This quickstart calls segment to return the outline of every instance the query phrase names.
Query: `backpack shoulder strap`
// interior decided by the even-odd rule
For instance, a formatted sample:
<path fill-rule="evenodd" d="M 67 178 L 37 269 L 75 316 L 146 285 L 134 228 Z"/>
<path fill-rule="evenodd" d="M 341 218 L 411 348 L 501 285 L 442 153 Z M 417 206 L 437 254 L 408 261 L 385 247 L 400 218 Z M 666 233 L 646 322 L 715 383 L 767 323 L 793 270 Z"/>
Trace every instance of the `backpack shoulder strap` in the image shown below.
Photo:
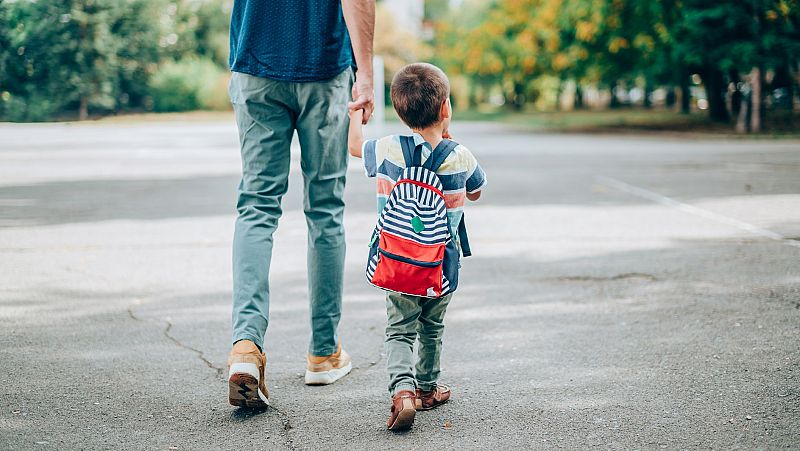
<path fill-rule="evenodd" d="M 462 216 L 457 231 L 461 247 L 462 253 L 464 257 L 468 257 L 472 255 L 471 250 L 469 243 L 464 217 L 462 212 Z"/>
<path fill-rule="evenodd" d="M 420 166 L 421 158 L 421 152 L 417 152 L 413 137 L 412 136 L 400 135 L 400 142 L 405 162 L 406 167 Z"/>
<path fill-rule="evenodd" d="M 443 139 L 432 152 L 423 166 L 434 172 L 436 172 L 450 154 L 459 144 L 449 139 Z"/>

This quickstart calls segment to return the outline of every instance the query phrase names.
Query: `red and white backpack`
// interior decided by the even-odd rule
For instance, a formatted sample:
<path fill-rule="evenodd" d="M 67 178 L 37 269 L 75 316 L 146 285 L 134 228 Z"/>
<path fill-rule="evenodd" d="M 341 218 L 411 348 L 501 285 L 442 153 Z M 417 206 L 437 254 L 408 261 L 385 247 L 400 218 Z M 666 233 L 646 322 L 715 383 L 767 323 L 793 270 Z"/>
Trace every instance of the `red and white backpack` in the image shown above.
<path fill-rule="evenodd" d="M 431 298 L 437 298 L 454 291 L 457 287 L 460 258 L 458 246 L 452 236 L 442 186 L 436 171 L 458 144 L 445 138 L 433 151 L 424 164 L 420 164 L 422 145 L 416 147 L 411 136 L 400 136 L 406 166 L 389 195 L 387 202 L 380 215 L 371 240 L 366 275 L 369 282 L 379 288 L 400 293 Z M 465 257 L 470 255 L 463 221 L 459 226 L 459 235 Z"/>

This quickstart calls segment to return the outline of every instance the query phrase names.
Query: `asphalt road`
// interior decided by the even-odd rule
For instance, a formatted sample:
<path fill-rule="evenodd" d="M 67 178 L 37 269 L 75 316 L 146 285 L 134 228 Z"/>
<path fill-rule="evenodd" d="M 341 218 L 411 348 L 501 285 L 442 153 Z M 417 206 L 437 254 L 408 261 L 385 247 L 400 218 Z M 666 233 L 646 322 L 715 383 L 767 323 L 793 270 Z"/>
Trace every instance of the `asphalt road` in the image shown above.
<path fill-rule="evenodd" d="M 346 221 L 349 247 L 341 338 L 354 360 L 354 372 L 332 387 L 306 387 L 302 382 L 309 331 L 305 273 L 305 225 L 302 211 L 298 148 L 275 247 L 271 323 L 267 336 L 268 382 L 273 407 L 264 412 L 237 410 L 226 404 L 225 363 L 230 344 L 230 251 L 239 158 L 233 122 L 0 125 L 0 448 L 26 449 L 800 449 L 800 142 L 794 141 L 692 139 L 667 137 L 532 134 L 488 124 L 456 123 L 452 132 L 480 158 L 490 178 L 483 198 L 466 212 L 475 256 L 465 261 L 461 284 L 446 318 L 442 381 L 454 387 L 453 401 L 433 411 L 420 413 L 412 431 L 400 435 L 384 430 L 389 407 L 381 346 L 385 316 L 381 294 L 362 280 L 367 238 L 375 220 L 373 186 L 353 160 L 348 180 Z"/>

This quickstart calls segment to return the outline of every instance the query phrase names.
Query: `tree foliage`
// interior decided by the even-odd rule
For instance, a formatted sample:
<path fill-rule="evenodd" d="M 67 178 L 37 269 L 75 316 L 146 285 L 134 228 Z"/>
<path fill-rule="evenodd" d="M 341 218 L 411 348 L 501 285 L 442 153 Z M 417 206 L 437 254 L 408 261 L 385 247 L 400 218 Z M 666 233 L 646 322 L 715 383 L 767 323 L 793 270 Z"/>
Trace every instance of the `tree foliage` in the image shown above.
<path fill-rule="evenodd" d="M 468 79 L 471 93 L 501 92 L 506 104 L 517 109 L 538 98 L 545 86 L 578 85 L 578 89 L 591 86 L 613 93 L 615 88 L 641 86 L 646 92 L 662 85 L 670 93 L 678 86 L 687 109 L 692 74 L 701 78 L 711 118 L 724 121 L 738 114 L 743 104 L 749 116 L 764 114 L 761 103 L 792 105 L 800 68 L 800 0 L 466 0 L 456 3 L 446 0 L 425 0 L 425 20 L 433 24 L 435 38 L 430 47 L 395 26 L 391 13 L 379 3 L 376 53 L 384 57 L 388 76 L 408 61 L 431 58 L 455 75 Z M 104 114 L 133 109 L 166 110 L 221 105 L 225 102 L 202 90 L 220 91 L 228 54 L 227 30 L 232 0 L 0 0 L 0 118 L 15 120 L 44 120 L 63 115 Z"/>
<path fill-rule="evenodd" d="M 437 54 L 447 54 L 441 61 L 450 71 L 466 75 L 477 85 L 491 83 L 499 87 L 510 104 L 519 107 L 527 86 L 538 77 L 546 76 L 609 88 L 625 82 L 629 85 L 643 80 L 646 86 L 688 86 L 690 74 L 699 74 L 706 89 L 712 119 L 728 119 L 726 102 L 729 82 L 739 82 L 755 67 L 776 73 L 776 78 L 792 85 L 790 71 L 797 68 L 800 46 L 798 0 L 722 0 L 711 2 L 704 0 L 495 0 L 487 3 L 469 3 L 453 16 L 440 22 L 437 29 Z"/>
<path fill-rule="evenodd" d="M 53 0 L 47 1 L 20 0 L 0 3 L 0 117 L 12 120 L 46 120 L 71 110 L 86 118 L 89 112 L 106 113 L 128 109 L 153 109 L 151 80 L 162 69 L 171 70 L 170 62 L 193 56 L 211 61 L 221 68 L 225 67 L 227 55 L 227 26 L 231 1 L 225 0 Z"/>

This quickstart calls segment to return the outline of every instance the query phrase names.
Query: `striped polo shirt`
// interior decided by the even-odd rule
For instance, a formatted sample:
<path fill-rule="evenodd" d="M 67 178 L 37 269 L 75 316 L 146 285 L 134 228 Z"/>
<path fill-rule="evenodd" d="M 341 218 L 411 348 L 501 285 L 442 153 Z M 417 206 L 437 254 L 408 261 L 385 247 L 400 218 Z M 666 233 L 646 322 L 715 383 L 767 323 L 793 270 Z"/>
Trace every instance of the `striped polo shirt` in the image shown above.
<path fill-rule="evenodd" d="M 459 144 L 448 156 L 436 172 L 442 184 L 452 236 L 458 241 L 457 228 L 462 217 L 467 193 L 476 193 L 486 185 L 486 175 L 474 156 L 465 146 Z M 389 194 L 406 166 L 399 135 L 391 135 L 378 139 L 366 140 L 363 145 L 362 152 L 364 166 L 368 177 L 376 177 L 377 199 L 377 211 L 381 213 L 388 199 Z M 424 163 L 433 150 L 419 133 L 412 133 L 415 145 L 424 144 L 421 161 Z"/>

